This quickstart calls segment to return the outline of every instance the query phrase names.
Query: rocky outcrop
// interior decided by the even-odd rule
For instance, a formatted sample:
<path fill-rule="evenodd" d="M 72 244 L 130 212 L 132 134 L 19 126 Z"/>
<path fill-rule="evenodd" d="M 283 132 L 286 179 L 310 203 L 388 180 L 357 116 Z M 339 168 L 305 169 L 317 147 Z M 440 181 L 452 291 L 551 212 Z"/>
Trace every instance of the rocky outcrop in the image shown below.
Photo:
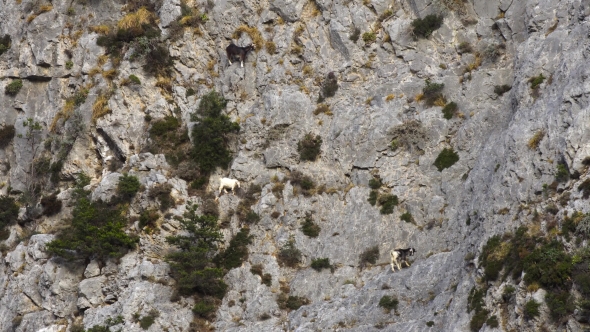
<path fill-rule="evenodd" d="M 206 191 L 216 192 L 217 178 L 228 175 L 241 180 L 244 190 L 256 183 L 263 189 L 252 208 L 262 219 L 250 227 L 249 259 L 225 275 L 228 291 L 210 324 L 219 331 L 298 330 L 420 330 L 467 331 L 472 313 L 466 312 L 468 295 L 483 273 L 476 255 L 489 237 L 528 224 L 547 226 L 534 215 L 550 204 L 560 205 L 555 218 L 590 209 L 577 186 L 587 178 L 589 146 L 587 138 L 587 32 L 590 7 L 586 1 L 435 1 L 426 0 L 353 2 L 345 1 L 257 1 L 189 2 L 208 18 L 171 38 L 182 4 L 177 0 L 165 0 L 157 11 L 164 42 L 174 62 L 169 82 L 145 72 L 143 60 L 133 60 L 134 46 L 125 46 L 118 67 L 96 43 L 101 34 L 90 28 L 104 24 L 114 26 L 126 13 L 117 2 L 59 3 L 27 22 L 39 9 L 26 1 L 6 3 L 0 10 L 0 30 L 12 37 L 11 49 L 0 56 L 0 92 L 15 78 L 23 79 L 23 87 L 16 96 L 0 93 L 0 126 L 15 125 L 17 135 L 0 152 L 0 194 L 18 195 L 32 186 L 31 165 L 45 156 L 52 164 L 63 160 L 58 182 L 39 183 L 46 193 L 58 191 L 65 208 L 57 215 L 11 224 L 0 264 L 0 330 L 55 331 L 81 323 L 86 329 L 121 315 L 123 321 L 112 327 L 130 331 L 143 331 L 136 320 L 154 310 L 160 313 L 149 330 L 190 331 L 194 299 L 174 296 L 174 282 L 164 257 L 171 249 L 165 237 L 179 233 L 178 220 L 190 202 L 203 202 L 165 155 L 148 152 L 150 124 L 172 114 L 192 129 L 191 116 L 203 95 L 214 88 L 228 100 L 227 115 L 240 124 L 240 132 L 232 142 L 234 158 L 228 170 L 216 170 Z M 139 245 L 119 260 L 68 262 L 49 255 L 44 247 L 66 223 L 73 207 L 71 180 L 84 171 L 91 179 L 92 198 L 107 201 L 116 193 L 119 177 L 126 173 L 138 176 L 142 189 L 129 205 L 128 216 L 137 218 L 141 212 L 158 206 L 149 193 L 157 185 L 170 184 L 174 206 L 159 218 L 157 232 L 141 232 L 137 222 L 130 223 L 125 231 L 139 234 Z M 517 285 L 514 312 L 501 314 L 502 282 L 491 287 L 485 302 L 505 330 L 536 331 L 540 329 L 578 331 L 588 328 L 577 313 L 559 328 L 545 310 L 537 320 L 524 319 L 522 305 L 532 298 L 544 304 L 544 291 L 528 292 L 524 283 Z M 219 196 L 219 210 L 229 220 L 223 232 L 226 246 L 242 225 L 234 212 L 243 196 Z M 377 176 L 382 182 L 380 193 L 396 195 L 400 203 L 386 216 L 368 202 L 370 180 Z M 419 250 L 411 267 L 394 273 L 388 267 L 389 249 L 409 245 Z M 248 55 L 244 67 L 228 64 L 224 50 L 230 40 L 242 46 L 253 42 L 262 37 L 263 45 Z M 410 33 L 413 20 L 443 12 L 443 24 L 427 39 L 418 39 Z M 300 160 L 297 143 L 309 132 L 323 140 L 320 157 L 314 162 Z M 547 193 L 547 186 L 554 182 L 557 163 L 562 161 L 581 177 L 556 185 L 555 192 L 570 194 L 564 203 Z M 277 253 L 291 239 L 304 258 L 298 268 L 283 267 L 277 261 Z M 305 197 L 288 179 L 294 170 L 309 176 L 323 189 Z M 338 92 L 323 101 L 330 111 L 317 112 L 318 98 L 329 72 L 338 80 Z M 426 82 L 443 83 L 443 98 L 430 107 L 421 99 Z M 66 156 L 58 153 L 70 135 L 61 126 L 76 115 L 82 124 Z M 309 303 L 293 310 L 281 309 L 277 297 L 286 293 L 308 299 Z M 441 171 L 433 163 L 446 147 L 457 153 L 460 161 Z M 380 253 L 376 263 L 360 268 L 360 253 L 376 245 Z M 305 236 L 300 229 L 307 213 L 321 229 L 316 238 Z M 387 313 L 378 303 L 385 294 L 399 299 L 397 310 Z M 22 123 L 31 117 L 44 128 L 31 139 Z M 309 266 L 316 258 L 329 258 L 333 268 L 317 272 Z M 63 113 L 68 99 L 85 90 L 86 95 L 69 114 Z M 271 277 L 270 287 L 249 270 L 258 263 Z M 454 101 L 459 107 L 452 119 L 444 118 L 441 107 Z M 103 116 L 92 115 L 98 98 L 109 95 Z M 542 74 L 546 79 L 534 90 L 530 79 Z M 528 144 L 536 133 L 543 133 L 536 147 Z M 505 94 L 494 92 L 502 84 L 512 87 Z M 132 74 L 141 84 L 122 84 Z M 234 34 L 241 24 L 255 30 Z M 463 42 L 470 45 L 472 52 L 458 50 Z M 411 223 L 400 219 L 403 213 L 411 213 Z M 276 181 L 284 182 L 283 190 L 274 190 Z M 400 143 L 400 131 L 409 139 Z"/>

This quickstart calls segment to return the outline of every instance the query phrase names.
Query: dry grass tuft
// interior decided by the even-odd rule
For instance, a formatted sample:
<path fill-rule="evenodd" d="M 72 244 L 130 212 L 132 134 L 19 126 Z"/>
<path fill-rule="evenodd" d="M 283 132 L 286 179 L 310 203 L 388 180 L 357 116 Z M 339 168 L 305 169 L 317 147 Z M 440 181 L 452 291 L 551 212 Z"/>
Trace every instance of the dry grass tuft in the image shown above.
<path fill-rule="evenodd" d="M 26 21 L 28 22 L 26 23 L 29 23 L 33 21 L 38 15 L 34 14 L 33 14 L 29 16 L 28 16 Z"/>
<path fill-rule="evenodd" d="M 109 34 L 110 30 L 110 28 L 106 25 L 99 25 L 95 26 L 91 26 L 87 29 L 90 31 L 99 34 L 105 35 Z"/>
<path fill-rule="evenodd" d="M 546 133 L 542 130 L 538 130 L 531 138 L 528 143 L 528 147 L 532 150 L 536 150 L 537 149 L 545 134 Z"/>
<path fill-rule="evenodd" d="M 164 77 L 158 77 L 157 81 L 155 85 L 155 86 L 159 87 L 164 90 L 171 92 L 172 90 L 172 82 L 170 78 Z"/>
<path fill-rule="evenodd" d="M 447 102 L 444 96 L 440 95 L 434 102 L 434 105 L 437 106 L 444 107 L 447 103 Z"/>
<path fill-rule="evenodd" d="M 108 80 L 112 80 L 117 76 L 118 72 L 116 69 L 111 69 L 109 70 L 103 71 L 102 74 L 103 77 Z"/>
<path fill-rule="evenodd" d="M 386 100 L 386 102 L 392 101 L 391 100 L 395 99 L 395 94 L 391 94 L 387 95 L 387 96 L 385 100 Z"/>
<path fill-rule="evenodd" d="M 420 93 L 416 95 L 414 99 L 415 101 L 419 102 L 423 100 L 424 98 L 424 94 L 422 93 Z"/>
<path fill-rule="evenodd" d="M 93 104 L 92 111 L 92 118 L 93 122 L 107 114 L 111 113 L 111 109 L 108 108 L 108 101 L 112 95 L 109 93 L 102 94 L 102 93 L 97 96 L 95 103 Z"/>
<path fill-rule="evenodd" d="M 272 41 L 266 41 L 265 46 L 267 53 L 271 55 L 275 53 L 276 51 L 276 44 Z"/>
<path fill-rule="evenodd" d="M 142 7 L 134 13 L 130 13 L 125 16 L 116 24 L 119 29 L 141 29 L 143 24 L 149 24 L 155 19 L 155 15 L 144 7 Z"/>
<path fill-rule="evenodd" d="M 39 8 L 39 10 L 38 14 L 39 14 L 51 11 L 53 8 L 54 7 L 50 4 L 46 4 L 48 5 L 44 5 Z"/>
<path fill-rule="evenodd" d="M 249 35 L 256 50 L 260 50 L 264 46 L 264 42 L 265 42 L 259 30 L 255 27 L 249 27 L 246 25 L 242 25 L 237 28 L 232 37 L 235 39 L 239 39 L 242 33 L 244 32 L 248 34 Z"/>

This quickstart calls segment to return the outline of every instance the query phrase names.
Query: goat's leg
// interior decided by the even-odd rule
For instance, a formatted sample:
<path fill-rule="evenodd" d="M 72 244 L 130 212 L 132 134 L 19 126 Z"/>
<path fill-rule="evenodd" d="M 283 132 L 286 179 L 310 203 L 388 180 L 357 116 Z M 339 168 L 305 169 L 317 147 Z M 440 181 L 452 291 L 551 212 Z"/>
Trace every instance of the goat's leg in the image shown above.
<path fill-rule="evenodd" d="M 391 268 L 393 272 L 395 272 L 395 268 L 393 260 L 391 263 Z"/>
<path fill-rule="evenodd" d="M 231 56 L 229 52 L 226 52 L 229 64 L 230 66 L 232 64 L 231 60 Z"/>
<path fill-rule="evenodd" d="M 397 261 L 396 260 L 396 265 L 400 271 L 402 270 L 401 263 Z"/>

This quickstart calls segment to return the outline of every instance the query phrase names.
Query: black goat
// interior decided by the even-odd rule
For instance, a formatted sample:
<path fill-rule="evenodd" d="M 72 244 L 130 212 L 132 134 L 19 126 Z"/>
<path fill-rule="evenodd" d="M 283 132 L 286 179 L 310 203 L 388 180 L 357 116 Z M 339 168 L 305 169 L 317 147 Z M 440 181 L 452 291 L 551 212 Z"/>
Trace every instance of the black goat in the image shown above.
<path fill-rule="evenodd" d="M 410 256 L 413 256 L 416 251 L 414 248 L 408 248 L 406 249 L 397 249 L 391 250 L 390 254 L 391 258 L 391 267 L 393 272 L 395 272 L 394 265 L 398 267 L 398 270 L 401 270 L 401 266 L 400 262 L 402 263 L 406 263 L 407 266 L 410 266 L 406 259 Z"/>
<path fill-rule="evenodd" d="M 232 64 L 231 60 L 237 56 L 239 56 L 241 62 L 241 66 L 243 69 L 243 64 L 246 58 L 247 53 L 255 48 L 251 44 L 245 47 L 240 47 L 232 43 L 226 48 L 226 51 L 228 59 L 230 65 Z"/>

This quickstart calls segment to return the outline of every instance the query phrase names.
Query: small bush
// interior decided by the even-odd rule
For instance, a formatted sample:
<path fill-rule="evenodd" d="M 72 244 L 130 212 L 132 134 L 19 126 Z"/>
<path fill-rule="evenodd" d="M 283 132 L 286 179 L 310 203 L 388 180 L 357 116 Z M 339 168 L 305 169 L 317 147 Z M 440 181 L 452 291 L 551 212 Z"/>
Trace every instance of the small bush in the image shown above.
<path fill-rule="evenodd" d="M 589 197 L 590 197 L 590 179 L 585 179 L 578 187 L 578 191 L 582 191 L 583 195 L 583 198 L 586 199 Z"/>
<path fill-rule="evenodd" d="M 381 206 L 380 213 L 384 215 L 392 214 L 394 209 L 394 207 L 398 205 L 398 198 L 396 195 L 386 194 L 381 196 L 380 196 L 378 200 Z"/>
<path fill-rule="evenodd" d="M 382 183 L 380 179 L 378 178 L 373 178 L 369 180 L 369 186 L 370 188 L 375 190 L 380 188 L 382 185 Z"/>
<path fill-rule="evenodd" d="M 196 302 L 192 309 L 193 313 L 198 316 L 205 318 L 208 318 L 216 309 L 215 305 L 209 301 L 199 300 L 201 301 Z"/>
<path fill-rule="evenodd" d="M 558 163 L 557 168 L 555 175 L 555 180 L 559 182 L 564 182 L 568 180 L 570 176 L 569 170 L 566 164 L 562 163 Z"/>
<path fill-rule="evenodd" d="M 509 285 L 505 287 L 503 291 L 502 297 L 505 302 L 508 302 L 513 296 L 516 290 L 513 286 Z"/>
<path fill-rule="evenodd" d="M 542 75 L 544 74 L 539 74 L 538 76 L 532 77 L 529 80 L 530 85 L 533 90 L 537 89 L 544 81 L 546 78 Z"/>
<path fill-rule="evenodd" d="M 295 247 L 295 243 L 291 240 L 291 241 L 287 242 L 280 251 L 278 255 L 277 259 L 280 265 L 295 268 L 301 261 L 301 257 L 302 255 L 300 250 Z"/>
<path fill-rule="evenodd" d="M 333 97 L 339 88 L 336 76 L 333 72 L 330 72 L 327 76 L 322 85 L 321 91 L 317 101 L 318 103 L 322 103 L 325 99 L 326 98 Z"/>
<path fill-rule="evenodd" d="M 448 120 L 452 118 L 455 114 L 458 108 L 457 104 L 454 102 L 452 102 L 447 104 L 443 107 L 442 111 L 444 118 Z"/>
<path fill-rule="evenodd" d="M 539 308 L 540 307 L 540 303 L 539 303 L 533 299 L 525 303 L 524 310 L 524 314 L 527 319 L 531 319 L 540 315 Z"/>
<path fill-rule="evenodd" d="M 409 223 L 413 222 L 413 218 L 410 212 L 404 212 L 400 217 L 400 219 L 408 223 Z"/>
<path fill-rule="evenodd" d="M 244 261 L 248 259 L 248 250 L 247 246 L 251 243 L 252 236 L 249 235 L 249 228 L 242 228 L 231 240 L 229 245 L 227 249 L 220 253 L 214 258 L 214 262 L 219 266 L 223 267 L 227 270 L 241 266 Z"/>
<path fill-rule="evenodd" d="M 283 309 L 298 310 L 301 306 L 309 304 L 310 302 L 307 298 L 296 296 L 288 296 L 288 298 L 286 294 L 280 294 L 277 300 L 280 309 Z"/>
<path fill-rule="evenodd" d="M 563 318 L 573 313 L 576 308 L 573 299 L 572 295 L 567 291 L 549 290 L 545 297 L 545 301 L 550 311 L 550 314 L 553 320 L 558 321 Z"/>
<path fill-rule="evenodd" d="M 376 190 L 371 190 L 370 193 L 368 200 L 369 203 L 373 206 L 375 206 L 377 201 L 378 195 L 378 191 Z"/>
<path fill-rule="evenodd" d="M 321 229 L 318 225 L 314 223 L 310 215 L 306 215 L 304 223 L 303 222 L 302 225 L 301 229 L 304 234 L 309 237 L 314 238 L 318 236 L 321 230 Z"/>
<path fill-rule="evenodd" d="M 435 326 L 433 325 L 435 324 L 434 321 L 429 321 L 427 323 L 426 321 L 426 325 L 429 327 Z"/>
<path fill-rule="evenodd" d="M 454 165 L 459 159 L 459 157 L 457 153 L 453 151 L 453 148 L 449 149 L 445 148 L 440 153 L 436 159 L 434 163 L 434 166 L 436 166 L 439 172 Z"/>
<path fill-rule="evenodd" d="M 494 93 L 500 96 L 501 96 L 505 93 L 511 90 L 512 87 L 508 85 L 504 84 L 505 85 L 496 85 L 494 88 Z"/>
<path fill-rule="evenodd" d="M 486 321 L 486 325 L 487 325 L 492 328 L 496 328 L 500 325 L 499 324 L 497 317 L 494 315 L 493 315 Z"/>
<path fill-rule="evenodd" d="M 139 179 L 135 176 L 126 174 L 123 174 L 119 179 L 117 190 L 117 192 L 122 200 L 130 201 L 135 195 L 140 187 Z"/>
<path fill-rule="evenodd" d="M 358 28 L 354 28 L 351 33 L 349 39 L 355 43 L 357 42 L 360 36 L 361 30 Z"/>
<path fill-rule="evenodd" d="M 321 147 L 322 141 L 321 137 L 318 135 L 314 137 L 311 133 L 308 133 L 299 141 L 297 149 L 300 155 L 300 159 L 303 161 L 315 161 L 319 155 L 321 151 Z"/>
<path fill-rule="evenodd" d="M 431 14 L 421 19 L 419 18 L 414 20 L 411 24 L 413 33 L 416 37 L 423 38 L 428 38 L 433 32 L 441 27 L 443 20 L 443 15 L 437 15 Z"/>
<path fill-rule="evenodd" d="M 379 251 L 379 247 L 376 245 L 365 250 L 360 256 L 360 266 L 362 267 L 366 266 L 367 263 L 374 264 L 375 264 L 380 255 Z"/>
<path fill-rule="evenodd" d="M 65 66 L 67 70 L 71 70 L 73 67 L 74 63 L 71 61 L 67 61 L 65 64 Z"/>
<path fill-rule="evenodd" d="M 438 99 L 444 99 L 442 92 L 444 88 L 444 83 L 433 83 L 427 79 L 426 84 L 423 88 L 422 93 L 423 97 L 422 97 L 428 107 L 435 105 Z"/>
<path fill-rule="evenodd" d="M 329 261 L 329 258 L 318 258 L 312 260 L 311 267 L 315 270 L 319 272 L 323 270 L 325 268 L 332 268 Z"/>
<path fill-rule="evenodd" d="M 11 46 L 11 37 L 7 34 L 4 35 L 4 36 L 0 38 L 0 56 L 6 52 Z"/>
<path fill-rule="evenodd" d="M 128 80 L 129 78 L 129 81 L 135 84 L 140 85 L 141 83 L 139 79 L 136 75 L 129 75 Z"/>
<path fill-rule="evenodd" d="M 470 43 L 468 42 L 462 42 L 458 45 L 458 49 L 459 53 L 463 54 L 464 53 L 472 53 L 473 51 L 473 49 Z"/>
<path fill-rule="evenodd" d="M 371 31 L 372 32 L 367 32 L 363 33 L 362 38 L 365 43 L 368 44 L 372 43 L 376 41 L 376 35 L 375 33 Z"/>
<path fill-rule="evenodd" d="M 533 150 L 537 149 L 539 145 L 545 134 L 546 133 L 542 130 L 539 130 L 535 132 L 535 133 L 531 138 L 528 143 L 528 147 L 532 150 Z"/>
<path fill-rule="evenodd" d="M 393 310 L 397 310 L 399 302 L 399 301 L 396 297 L 387 295 L 383 295 L 379 302 L 379 306 L 380 306 L 389 311 Z"/>
<path fill-rule="evenodd" d="M 139 320 L 140 326 L 143 330 L 147 330 L 151 326 L 152 326 L 155 321 L 156 318 L 160 315 L 158 311 L 156 309 L 152 309 L 148 314 L 148 315 L 143 317 Z"/>
<path fill-rule="evenodd" d="M 152 187 L 149 191 L 148 197 L 151 199 L 156 199 L 160 204 L 160 211 L 164 212 L 175 204 L 173 199 L 171 195 L 172 186 L 168 183 L 158 183 Z"/>
<path fill-rule="evenodd" d="M 62 201 L 57 199 L 57 194 L 54 193 L 53 195 L 47 196 L 42 197 L 41 202 L 42 207 L 43 205 L 43 215 L 50 216 L 54 215 L 61 211 L 62 205 Z"/>
<path fill-rule="evenodd" d="M 8 237 L 8 234 L 5 229 L 9 224 L 16 221 L 18 217 L 19 208 L 14 199 L 8 196 L 1 195 L 0 198 L 0 239 L 4 239 Z"/>
<path fill-rule="evenodd" d="M 15 135 L 15 127 L 12 125 L 7 125 L 0 129 L 0 149 L 2 149 L 6 147 L 12 140 Z"/>
<path fill-rule="evenodd" d="M 147 226 L 153 226 L 159 218 L 160 216 L 157 212 L 156 210 L 150 210 L 152 209 L 144 211 L 140 214 L 139 221 L 139 228 L 142 229 Z"/>
<path fill-rule="evenodd" d="M 23 85 L 23 83 L 21 79 L 17 79 L 15 80 L 14 80 L 5 87 L 5 94 L 16 96 L 21 89 Z"/>

